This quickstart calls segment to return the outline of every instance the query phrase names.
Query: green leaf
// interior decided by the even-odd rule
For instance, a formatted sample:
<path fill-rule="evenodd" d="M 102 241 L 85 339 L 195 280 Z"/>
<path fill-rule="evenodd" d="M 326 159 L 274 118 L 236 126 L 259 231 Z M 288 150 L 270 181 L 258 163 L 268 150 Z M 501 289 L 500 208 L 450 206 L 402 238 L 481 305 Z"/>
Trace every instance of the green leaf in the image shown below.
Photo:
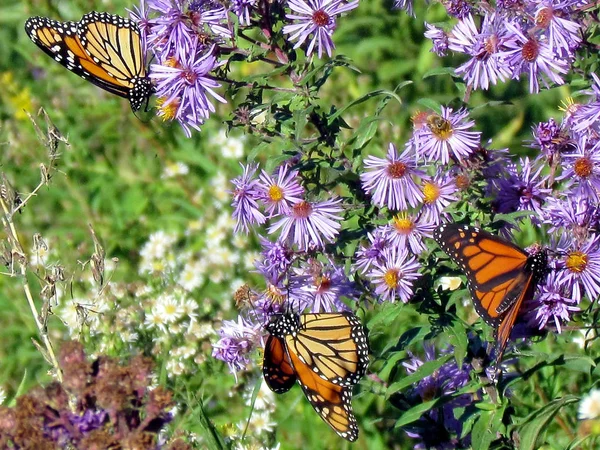
<path fill-rule="evenodd" d="M 401 416 L 396 422 L 394 426 L 396 429 L 416 421 L 425 413 L 434 407 L 441 402 L 441 398 L 436 398 L 436 399 L 423 403 L 417 405 L 404 412 Z"/>
<path fill-rule="evenodd" d="M 540 447 L 536 444 L 538 439 L 547 426 L 563 406 L 580 401 L 578 396 L 569 395 L 552 401 L 540 409 L 534 412 L 524 419 L 523 423 L 519 428 L 520 444 L 520 450 L 533 450 Z"/>
<path fill-rule="evenodd" d="M 497 410 L 493 410 L 489 411 L 481 411 L 478 418 L 473 427 L 471 436 L 472 442 L 472 448 L 480 450 L 484 450 L 488 449 L 491 443 L 495 438 L 496 434 L 491 425 L 498 412 Z"/>
<path fill-rule="evenodd" d="M 354 106 L 358 105 L 370 99 L 381 95 L 385 95 L 386 97 L 395 98 L 399 104 L 402 104 L 402 100 L 396 93 L 386 90 L 375 90 L 364 95 L 353 101 L 344 107 L 338 110 L 328 118 L 328 124 L 330 125 L 335 119 L 341 115 L 347 110 Z"/>
<path fill-rule="evenodd" d="M 415 372 L 405 377 L 401 380 L 390 385 L 387 390 L 386 394 L 386 398 L 388 398 L 393 394 L 415 383 L 432 374 L 452 358 L 453 355 L 446 355 L 436 360 L 423 363 Z"/>
<path fill-rule="evenodd" d="M 441 107 L 440 103 L 432 99 L 428 98 L 422 98 L 417 101 L 418 104 L 422 105 L 427 108 L 432 110 L 437 113 L 441 113 Z"/>
<path fill-rule="evenodd" d="M 458 320 L 454 322 L 452 327 L 448 329 L 449 333 L 449 342 L 454 348 L 454 354 L 456 362 L 458 367 L 462 367 L 462 365 L 467 353 L 468 342 L 467 333 L 463 323 Z"/>
<path fill-rule="evenodd" d="M 447 75 L 456 76 L 455 73 L 455 68 L 451 67 L 437 67 L 435 68 L 430 70 L 425 73 L 422 78 L 424 79 L 429 77 L 441 75 Z"/>

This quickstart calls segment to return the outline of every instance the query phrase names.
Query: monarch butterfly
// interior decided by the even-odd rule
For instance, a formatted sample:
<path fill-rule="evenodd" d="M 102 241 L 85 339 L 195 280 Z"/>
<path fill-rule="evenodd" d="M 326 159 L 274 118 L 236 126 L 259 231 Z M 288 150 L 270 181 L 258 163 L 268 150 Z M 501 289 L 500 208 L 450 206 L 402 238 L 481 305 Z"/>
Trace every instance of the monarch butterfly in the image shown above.
<path fill-rule="evenodd" d="M 298 381 L 307 399 L 318 414 L 338 435 L 352 442 L 358 438 L 358 427 L 351 408 L 352 388 L 365 373 L 368 363 L 368 344 L 364 329 L 356 316 L 348 312 L 295 315 L 291 313 L 275 315 L 266 328 L 270 334 L 266 342 L 263 365 L 264 379 L 271 390 L 279 394 L 286 392 Z"/>
<path fill-rule="evenodd" d="M 538 248 L 529 254 L 512 243 L 478 228 L 456 224 L 443 224 L 434 233 L 434 238 L 440 246 L 465 273 L 476 311 L 488 324 L 496 328 L 496 365 L 500 362 L 510 336 L 511 331 L 524 301 L 532 298 L 538 283 L 548 274 L 548 254 L 546 249 Z"/>
<path fill-rule="evenodd" d="M 154 89 L 150 80 L 146 75 L 145 60 L 138 26 L 130 20 L 119 16 L 106 13 L 90 12 L 82 17 L 79 22 L 60 22 L 43 17 L 32 17 L 25 22 L 25 31 L 33 42 L 47 54 L 69 70 L 110 93 L 129 99 L 133 111 L 137 111 L 152 93 Z"/>

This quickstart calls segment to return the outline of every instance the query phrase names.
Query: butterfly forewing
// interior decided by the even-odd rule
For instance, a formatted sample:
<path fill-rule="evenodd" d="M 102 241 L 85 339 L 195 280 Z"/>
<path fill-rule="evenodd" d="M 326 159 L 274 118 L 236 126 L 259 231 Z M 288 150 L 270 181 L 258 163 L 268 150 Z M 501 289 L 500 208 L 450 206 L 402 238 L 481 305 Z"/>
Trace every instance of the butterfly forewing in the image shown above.
<path fill-rule="evenodd" d="M 348 386 L 356 384 L 365 373 L 368 365 L 368 347 L 365 331 L 357 317 L 347 312 L 340 313 L 314 314 L 305 314 L 301 316 L 300 328 L 294 336 L 290 335 L 286 336 L 286 341 L 289 348 L 293 349 L 303 362 L 312 368 L 314 372 L 323 378 L 333 383 Z"/>
<path fill-rule="evenodd" d="M 142 47 L 139 29 L 136 24 L 122 17 L 105 13 L 92 12 L 85 15 L 80 22 L 60 22 L 42 17 L 32 17 L 26 21 L 25 30 L 33 42 L 56 61 L 71 71 L 110 93 L 129 99 L 133 110 L 137 111 L 153 92 L 152 83 L 146 75 L 144 53 Z"/>
<path fill-rule="evenodd" d="M 439 227 L 434 234 L 434 239 L 450 257 L 465 273 L 476 311 L 486 322 L 493 326 L 497 326 L 500 322 L 504 313 L 513 305 L 523 290 L 529 278 L 526 267 L 528 256 L 523 250 L 511 243 L 478 228 L 454 224 L 446 224 Z"/>

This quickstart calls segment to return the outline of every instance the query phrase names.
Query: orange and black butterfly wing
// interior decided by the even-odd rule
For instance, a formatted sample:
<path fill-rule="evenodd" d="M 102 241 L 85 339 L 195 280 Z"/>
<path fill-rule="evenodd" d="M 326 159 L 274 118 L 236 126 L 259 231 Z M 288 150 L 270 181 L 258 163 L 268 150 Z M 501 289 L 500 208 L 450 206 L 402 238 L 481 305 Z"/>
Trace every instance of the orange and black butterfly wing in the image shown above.
<path fill-rule="evenodd" d="M 532 298 L 536 285 L 534 282 L 534 275 L 532 271 L 528 276 L 522 289 L 520 294 L 517 298 L 513 305 L 506 313 L 495 332 L 496 343 L 495 354 L 497 364 L 502 358 L 505 349 L 509 340 L 511 332 L 517 318 L 522 305 L 525 300 Z"/>
<path fill-rule="evenodd" d="M 74 22 L 60 22 L 43 17 L 32 17 L 25 22 L 25 30 L 32 41 L 47 54 L 70 71 L 101 88 L 113 94 L 127 98 L 129 89 L 115 82 L 108 72 L 97 65 L 86 52 L 82 46 L 77 34 L 78 24 Z"/>
<path fill-rule="evenodd" d="M 137 110 L 153 91 L 152 84 L 146 75 L 145 58 L 139 28 L 135 22 L 117 15 L 95 12 L 84 15 L 78 25 L 77 34 L 83 48 L 95 66 L 86 68 L 99 79 L 107 83 L 120 86 L 125 95 L 121 95 L 130 99 L 133 111 Z M 110 75 L 107 79 L 104 74 Z"/>
<path fill-rule="evenodd" d="M 352 393 L 352 386 L 340 386 L 324 379 L 316 373 L 297 356 L 291 350 L 288 354 L 291 362 L 295 370 L 296 375 L 307 399 L 320 417 L 341 437 L 351 442 L 355 441 L 358 436 L 358 428 L 356 420 L 353 414 L 351 405 Z"/>
<path fill-rule="evenodd" d="M 115 95 L 129 99 L 133 110 L 137 111 L 153 92 L 153 86 L 145 71 L 143 51 L 137 25 L 129 20 L 115 15 L 92 12 L 84 16 L 80 22 L 59 22 L 43 17 L 32 17 L 25 22 L 25 30 L 32 41 L 49 56 L 69 70 L 95 85 Z"/>
<path fill-rule="evenodd" d="M 463 225 L 451 224 L 444 224 L 435 231 L 434 238 L 440 246 L 465 273 L 476 311 L 489 324 L 498 328 L 509 310 L 523 299 L 523 295 L 531 283 L 531 273 L 527 268 L 528 254 L 510 242 L 477 228 Z"/>
<path fill-rule="evenodd" d="M 279 394 L 289 391 L 296 381 L 296 374 L 290 362 L 283 339 L 270 335 L 267 339 L 263 362 L 263 376 L 269 388 L 274 392 Z"/>
<path fill-rule="evenodd" d="M 351 386 L 358 383 L 360 379 L 365 373 L 369 362 L 367 338 L 364 328 L 357 317 L 349 312 L 304 314 L 300 316 L 300 327 L 295 337 L 290 335 L 286 337 L 286 342 L 290 351 L 298 355 L 316 374 L 330 382 L 344 386 Z"/>

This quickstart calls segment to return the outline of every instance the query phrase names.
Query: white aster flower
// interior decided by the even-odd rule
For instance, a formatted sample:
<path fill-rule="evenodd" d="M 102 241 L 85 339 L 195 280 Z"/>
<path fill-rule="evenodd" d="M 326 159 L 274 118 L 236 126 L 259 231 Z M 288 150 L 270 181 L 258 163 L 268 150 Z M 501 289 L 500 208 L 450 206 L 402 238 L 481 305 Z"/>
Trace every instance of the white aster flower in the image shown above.
<path fill-rule="evenodd" d="M 162 294 L 157 297 L 153 311 L 157 314 L 161 316 L 165 322 L 171 324 L 183 317 L 184 311 L 182 306 L 179 300 L 174 295 L 170 294 Z"/>
<path fill-rule="evenodd" d="M 578 412 L 578 418 L 582 420 L 585 419 L 595 419 L 600 417 L 600 389 L 593 389 L 584 397 L 583 397 L 579 405 Z"/>
<path fill-rule="evenodd" d="M 189 292 L 190 292 L 199 287 L 204 283 L 206 270 L 207 270 L 206 265 L 203 261 L 188 261 L 185 265 L 179 277 L 178 284 L 184 289 Z"/>
<path fill-rule="evenodd" d="M 185 163 L 179 162 L 167 162 L 164 168 L 163 172 L 161 176 L 162 179 L 166 179 L 171 178 L 176 176 L 187 175 L 189 172 L 189 167 Z"/>

